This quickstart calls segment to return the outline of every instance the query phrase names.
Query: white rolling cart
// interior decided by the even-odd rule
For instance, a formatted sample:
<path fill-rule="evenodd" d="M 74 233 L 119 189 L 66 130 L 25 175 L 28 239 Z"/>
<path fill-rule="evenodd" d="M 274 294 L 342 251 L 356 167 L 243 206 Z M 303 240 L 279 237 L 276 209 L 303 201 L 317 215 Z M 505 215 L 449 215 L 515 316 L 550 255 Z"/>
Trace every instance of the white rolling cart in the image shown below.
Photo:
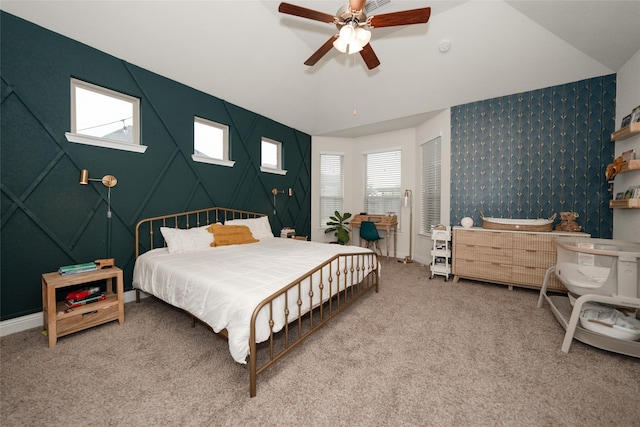
<path fill-rule="evenodd" d="M 448 281 L 449 277 L 451 274 L 451 226 L 437 226 L 432 232 L 432 236 L 433 246 L 431 252 L 432 260 L 430 266 L 430 279 L 433 279 L 434 275 L 440 275 L 445 276 L 445 281 Z"/>

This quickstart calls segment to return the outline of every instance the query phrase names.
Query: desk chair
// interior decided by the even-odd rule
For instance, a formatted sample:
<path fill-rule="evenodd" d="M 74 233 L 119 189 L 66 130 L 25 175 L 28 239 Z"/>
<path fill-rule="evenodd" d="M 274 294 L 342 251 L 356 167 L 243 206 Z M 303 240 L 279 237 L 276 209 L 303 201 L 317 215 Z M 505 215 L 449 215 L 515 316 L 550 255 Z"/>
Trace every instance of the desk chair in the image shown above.
<path fill-rule="evenodd" d="M 374 249 L 382 258 L 381 248 L 378 241 L 382 239 L 380 236 L 374 223 L 370 221 L 362 221 L 360 225 L 360 238 L 364 240 L 368 249 L 372 244 Z"/>

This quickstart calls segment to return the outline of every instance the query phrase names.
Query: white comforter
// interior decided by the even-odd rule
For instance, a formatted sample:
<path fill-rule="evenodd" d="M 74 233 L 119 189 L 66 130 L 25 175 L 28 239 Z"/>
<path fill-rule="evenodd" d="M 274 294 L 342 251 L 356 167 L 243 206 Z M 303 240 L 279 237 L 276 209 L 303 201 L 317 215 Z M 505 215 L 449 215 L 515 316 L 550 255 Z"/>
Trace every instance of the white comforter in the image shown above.
<path fill-rule="evenodd" d="M 166 248 L 155 249 L 145 253 L 136 260 L 133 277 L 133 287 L 153 295 L 172 305 L 188 311 L 211 326 L 216 333 L 227 328 L 230 353 L 236 362 L 245 363 L 249 350 L 250 322 L 253 311 L 261 301 L 338 253 L 371 252 L 366 249 L 354 246 L 344 246 L 301 241 L 292 239 L 273 238 L 250 244 L 216 247 L 188 253 L 170 254 Z M 256 341 L 261 342 L 269 339 L 268 310 L 262 310 L 257 326 Z M 279 331 L 284 325 L 284 298 L 276 303 L 274 331 Z M 289 304 L 290 320 L 297 316 L 295 301 L 296 297 Z M 309 304 L 308 298 L 303 298 L 303 312 L 308 310 Z M 341 274 L 340 290 L 344 289 L 344 274 Z M 328 284 L 325 282 L 324 301 L 328 296 Z M 315 291 L 314 298 L 319 300 L 319 292 Z M 354 281 L 361 281 L 364 274 Z"/>

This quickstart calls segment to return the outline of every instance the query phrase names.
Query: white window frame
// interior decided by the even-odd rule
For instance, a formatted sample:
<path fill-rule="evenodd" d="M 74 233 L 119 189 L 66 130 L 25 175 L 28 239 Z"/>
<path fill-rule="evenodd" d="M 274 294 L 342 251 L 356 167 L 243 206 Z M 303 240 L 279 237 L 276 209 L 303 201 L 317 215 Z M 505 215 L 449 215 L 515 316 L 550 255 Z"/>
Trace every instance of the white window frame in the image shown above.
<path fill-rule="evenodd" d="M 442 148 L 442 136 L 437 136 L 421 144 L 421 198 L 422 202 L 420 218 L 420 234 L 431 237 L 432 227 L 441 223 L 442 191 L 442 172 L 441 168 L 442 164 L 441 152 Z"/>
<path fill-rule="evenodd" d="M 282 143 L 278 141 L 269 138 L 263 137 L 261 139 L 261 165 L 260 169 L 262 172 L 282 175 L 286 175 L 287 171 L 283 169 L 283 150 Z M 263 161 L 264 155 L 263 148 L 265 144 L 270 144 L 276 147 L 277 151 L 276 158 L 277 163 L 275 166 L 275 168 L 271 166 L 265 166 Z"/>
<path fill-rule="evenodd" d="M 128 151 L 144 153 L 148 147 L 140 144 L 140 99 L 131 96 L 73 78 L 70 79 L 71 116 L 70 132 L 64 133 L 69 142 Z M 81 134 L 77 132 L 76 119 L 76 88 L 79 88 L 130 103 L 132 104 L 133 115 L 132 119 L 133 123 L 132 128 L 133 138 L 131 143 L 107 138 Z"/>
<path fill-rule="evenodd" d="M 335 211 L 343 212 L 344 200 L 344 153 L 334 152 L 320 152 L 320 196 L 319 219 L 319 225 L 320 229 L 324 229 L 328 227 L 326 223 L 330 220 L 328 216 L 323 217 L 323 212 L 328 210 L 327 209 L 325 201 L 331 200 L 331 207 L 328 211 L 330 215 L 334 215 Z M 340 180 L 339 191 L 335 193 L 326 193 L 323 187 L 326 187 L 327 183 L 323 181 L 323 168 L 324 164 L 323 159 L 329 160 L 330 156 L 334 162 L 335 161 L 339 162 L 339 170 Z"/>
<path fill-rule="evenodd" d="M 402 204 L 402 200 L 404 193 L 401 180 L 402 176 L 402 147 L 391 147 L 381 150 L 363 152 L 363 170 L 364 174 L 363 181 L 364 187 L 363 202 L 364 210 L 371 214 L 387 214 L 390 212 L 394 212 L 398 216 Z M 368 159 L 370 155 L 381 155 L 386 154 L 393 155 L 393 153 L 398 153 L 399 157 L 398 185 L 396 193 L 392 195 L 377 198 L 377 197 L 368 197 L 368 186 L 369 182 Z M 382 200 L 382 204 L 389 205 L 386 212 L 370 212 L 368 201 L 370 199 L 374 200 L 377 199 Z"/>
<path fill-rule="evenodd" d="M 225 125 L 202 118 L 194 116 L 194 153 L 192 156 L 192 160 L 196 162 L 232 167 L 233 167 L 236 161 L 229 160 L 229 127 Z M 202 154 L 196 153 L 195 129 L 196 125 L 201 125 L 215 128 L 222 131 L 222 158 L 216 158 Z M 209 141 L 212 143 L 216 143 L 219 141 Z"/>

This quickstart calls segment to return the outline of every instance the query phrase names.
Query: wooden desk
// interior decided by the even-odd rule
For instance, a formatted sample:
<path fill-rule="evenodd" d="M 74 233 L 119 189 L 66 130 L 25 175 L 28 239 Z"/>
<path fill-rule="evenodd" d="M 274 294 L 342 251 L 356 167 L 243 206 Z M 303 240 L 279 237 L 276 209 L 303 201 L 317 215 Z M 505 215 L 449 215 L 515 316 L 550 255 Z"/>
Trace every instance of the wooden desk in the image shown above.
<path fill-rule="evenodd" d="M 374 223 L 378 231 L 382 230 L 386 232 L 386 256 L 389 257 L 390 241 L 391 233 L 393 230 L 394 246 L 394 258 L 397 258 L 397 227 L 398 223 L 396 215 L 389 216 L 381 214 L 373 214 L 359 215 L 360 214 L 354 216 L 352 220 L 349 223 L 351 227 L 360 228 L 361 221 L 370 221 Z M 360 236 L 358 231 L 358 243 L 360 246 Z"/>

